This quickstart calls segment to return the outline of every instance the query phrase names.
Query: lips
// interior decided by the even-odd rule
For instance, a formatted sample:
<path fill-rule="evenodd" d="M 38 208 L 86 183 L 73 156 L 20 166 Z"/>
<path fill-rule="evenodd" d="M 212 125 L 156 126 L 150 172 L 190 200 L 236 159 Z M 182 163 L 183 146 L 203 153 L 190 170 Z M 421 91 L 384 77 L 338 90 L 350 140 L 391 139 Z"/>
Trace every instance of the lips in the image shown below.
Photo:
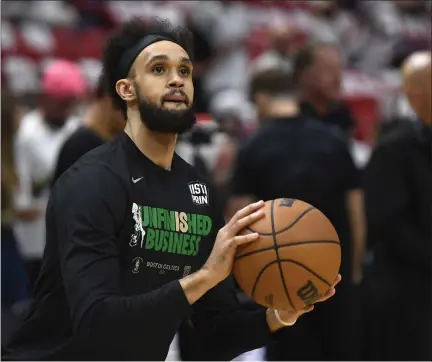
<path fill-rule="evenodd" d="M 172 95 L 164 98 L 164 102 L 170 102 L 183 103 L 187 103 L 187 100 L 186 96 L 180 95 Z"/>

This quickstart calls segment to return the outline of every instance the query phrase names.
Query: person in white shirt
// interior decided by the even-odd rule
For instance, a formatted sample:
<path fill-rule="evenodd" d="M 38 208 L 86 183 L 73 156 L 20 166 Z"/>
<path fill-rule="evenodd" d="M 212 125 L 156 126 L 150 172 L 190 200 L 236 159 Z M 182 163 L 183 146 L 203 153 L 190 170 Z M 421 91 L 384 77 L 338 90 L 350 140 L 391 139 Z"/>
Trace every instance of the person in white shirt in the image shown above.
<path fill-rule="evenodd" d="M 14 141 L 15 155 L 15 161 L 19 183 L 14 199 L 16 209 L 20 212 L 21 220 L 15 224 L 15 230 L 21 251 L 26 261 L 31 286 L 33 286 L 38 275 L 45 244 L 45 228 L 44 213 L 49 194 L 50 182 L 59 150 L 66 138 L 75 130 L 79 123 L 77 118 L 72 116 L 72 110 L 76 102 L 85 95 L 87 86 L 85 78 L 76 64 L 65 60 L 56 60 L 49 64 L 42 75 L 41 90 L 41 96 L 38 108 L 24 116 Z"/>

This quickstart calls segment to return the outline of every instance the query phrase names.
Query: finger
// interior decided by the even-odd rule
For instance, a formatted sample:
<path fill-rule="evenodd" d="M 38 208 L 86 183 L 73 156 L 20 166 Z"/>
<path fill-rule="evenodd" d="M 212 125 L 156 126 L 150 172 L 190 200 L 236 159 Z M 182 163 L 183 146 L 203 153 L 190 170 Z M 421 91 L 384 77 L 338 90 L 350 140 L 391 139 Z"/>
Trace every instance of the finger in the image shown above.
<path fill-rule="evenodd" d="M 232 245 L 237 246 L 235 247 L 242 245 L 252 242 L 258 239 L 260 235 L 258 234 L 260 233 L 249 233 L 249 234 L 237 236 L 232 239 Z"/>
<path fill-rule="evenodd" d="M 338 274 L 333 284 L 332 285 L 333 289 L 337 284 L 339 284 L 342 278 L 343 277 L 339 274 Z"/>
<path fill-rule="evenodd" d="M 314 310 L 314 306 L 313 305 L 309 305 L 311 306 L 308 306 L 304 308 L 303 309 L 303 313 L 307 313 L 312 311 Z"/>
<path fill-rule="evenodd" d="M 264 206 L 264 201 L 260 200 L 260 201 L 250 204 L 243 208 L 238 211 L 237 212 L 231 219 L 229 223 L 229 224 L 233 225 L 234 224 L 239 220 L 257 210 L 263 206 Z"/>
<path fill-rule="evenodd" d="M 334 296 L 336 291 L 335 288 L 331 287 L 326 293 L 325 295 L 318 300 L 318 302 L 323 302 Z"/>
<path fill-rule="evenodd" d="M 236 235 L 243 230 L 248 226 L 265 216 L 264 210 L 260 209 L 248 215 L 239 220 L 235 223 L 232 226 L 230 230 L 233 234 L 234 235 Z"/>

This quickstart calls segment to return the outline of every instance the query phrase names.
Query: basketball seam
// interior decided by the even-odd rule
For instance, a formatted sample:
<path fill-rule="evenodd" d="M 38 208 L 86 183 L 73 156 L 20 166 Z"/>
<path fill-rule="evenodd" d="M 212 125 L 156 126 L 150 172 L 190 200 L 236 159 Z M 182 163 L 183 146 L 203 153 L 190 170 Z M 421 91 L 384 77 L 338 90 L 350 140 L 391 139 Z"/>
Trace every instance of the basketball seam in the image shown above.
<path fill-rule="evenodd" d="M 259 281 L 261 277 L 264 273 L 265 270 L 272 265 L 278 262 L 279 261 L 275 260 L 268 263 L 262 268 L 257 277 L 254 283 L 252 290 L 252 297 L 253 297 L 257 286 Z"/>
<path fill-rule="evenodd" d="M 253 299 L 256 289 L 256 288 L 262 276 L 267 268 L 276 263 L 285 262 L 296 264 L 306 270 L 320 280 L 330 287 L 332 285 L 331 284 L 318 274 L 302 263 L 299 262 L 291 259 L 282 259 L 279 261 L 280 260 L 275 260 L 268 263 L 261 269 L 256 279 L 252 288 L 252 290 L 251 295 Z M 290 302 L 291 306 L 295 309 L 291 302 L 290 300 Z M 285 285 L 284 283 L 284 287 L 286 287 Z"/>
<path fill-rule="evenodd" d="M 305 265 L 295 260 L 289 259 L 282 259 L 279 261 L 284 262 L 290 262 L 299 266 L 300 266 L 319 279 L 330 287 L 331 285 L 331 283 L 330 283 L 321 276 Z"/>
<path fill-rule="evenodd" d="M 271 233 L 261 233 L 254 230 L 250 227 L 246 227 L 247 230 L 253 233 L 257 233 L 263 236 L 269 236 L 278 235 L 284 232 L 289 230 L 291 228 L 302 218 L 309 212 L 315 209 L 315 207 L 310 207 L 304 211 L 288 226 L 283 229 L 276 232 L 275 232 L 273 228 Z"/>
<path fill-rule="evenodd" d="M 274 213 L 274 204 L 275 200 L 272 200 L 271 205 L 271 221 L 272 235 L 274 244 L 274 248 L 276 255 L 280 276 L 286 296 L 292 308 L 295 309 L 288 291 L 287 288 L 280 261 L 280 258 L 277 246 L 276 234 L 275 230 Z"/>
<path fill-rule="evenodd" d="M 306 241 L 290 243 L 281 244 L 277 244 L 277 249 L 307 244 L 322 244 L 326 243 L 331 244 L 335 244 L 339 245 L 341 244 L 337 241 L 329 240 L 316 240 L 312 241 Z M 238 256 L 236 256 L 235 260 L 238 260 L 244 257 L 256 254 L 262 252 L 274 249 L 274 246 L 270 246 L 272 247 L 269 247 L 245 253 Z"/>

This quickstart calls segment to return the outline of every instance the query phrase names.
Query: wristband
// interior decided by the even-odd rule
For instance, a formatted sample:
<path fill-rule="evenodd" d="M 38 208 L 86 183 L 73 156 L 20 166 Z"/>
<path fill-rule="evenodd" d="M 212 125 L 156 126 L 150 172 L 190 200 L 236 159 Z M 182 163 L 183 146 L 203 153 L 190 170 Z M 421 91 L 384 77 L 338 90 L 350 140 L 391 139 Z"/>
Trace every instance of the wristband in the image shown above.
<path fill-rule="evenodd" d="M 275 316 L 279 323 L 280 323 L 285 326 L 291 326 L 295 324 L 296 323 L 296 319 L 294 322 L 288 323 L 284 322 L 280 317 L 279 313 L 277 309 L 274 309 L 274 312 Z"/>

